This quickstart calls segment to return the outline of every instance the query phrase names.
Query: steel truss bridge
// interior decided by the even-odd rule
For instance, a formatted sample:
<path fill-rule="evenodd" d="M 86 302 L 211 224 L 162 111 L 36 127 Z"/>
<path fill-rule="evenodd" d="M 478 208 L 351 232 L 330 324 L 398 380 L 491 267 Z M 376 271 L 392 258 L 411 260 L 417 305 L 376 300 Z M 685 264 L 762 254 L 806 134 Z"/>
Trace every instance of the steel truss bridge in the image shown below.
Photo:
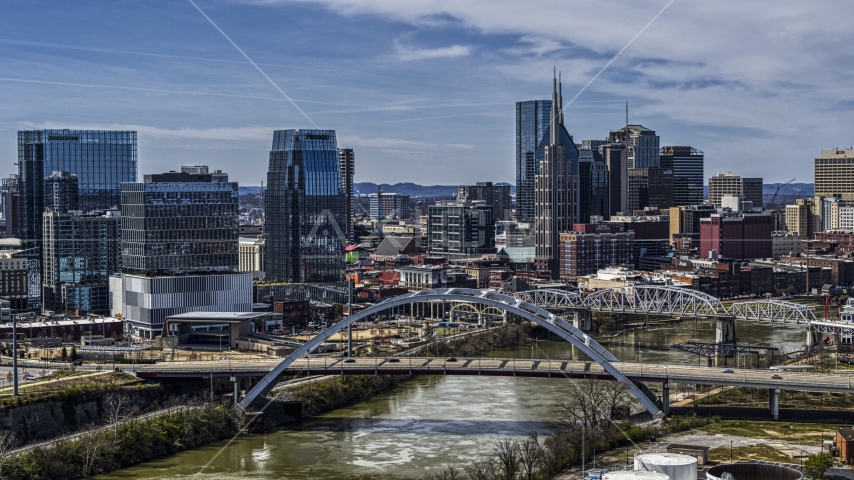
<path fill-rule="evenodd" d="M 578 293 L 549 289 L 528 291 L 517 293 L 515 297 L 543 308 L 551 310 L 586 310 L 596 312 L 666 315 L 685 317 L 706 317 L 776 323 L 808 324 L 816 333 L 824 334 L 845 335 L 854 335 L 854 323 L 845 323 L 818 319 L 811 308 L 805 305 L 781 300 L 750 300 L 724 304 L 719 299 L 704 293 L 685 288 L 670 286 L 641 285 L 600 290 L 582 298 Z"/>

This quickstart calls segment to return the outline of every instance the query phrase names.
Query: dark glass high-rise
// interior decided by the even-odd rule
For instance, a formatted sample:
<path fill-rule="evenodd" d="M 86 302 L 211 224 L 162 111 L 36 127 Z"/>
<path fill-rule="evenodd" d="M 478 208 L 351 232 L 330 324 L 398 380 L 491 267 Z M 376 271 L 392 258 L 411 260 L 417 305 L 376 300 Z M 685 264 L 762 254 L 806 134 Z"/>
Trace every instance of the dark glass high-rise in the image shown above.
<path fill-rule="evenodd" d="M 132 131 L 73 130 L 65 129 L 18 131 L 19 196 L 20 232 L 23 249 L 31 260 L 30 291 L 32 307 L 37 306 L 40 295 L 41 269 L 42 215 L 45 208 L 45 179 L 55 171 L 63 171 L 77 176 L 78 182 L 79 209 L 85 212 L 118 209 L 120 205 L 121 183 L 137 181 L 137 133 Z"/>
<path fill-rule="evenodd" d="M 266 241 L 265 268 L 266 278 L 275 281 L 300 282 L 316 282 L 339 281 L 343 279 L 345 268 L 343 250 L 346 245 L 346 196 L 342 187 L 338 148 L 334 130 L 275 130 L 267 177 L 268 185 L 265 197 L 265 237 Z"/>
<path fill-rule="evenodd" d="M 530 100 L 516 103 L 516 217 L 529 222 L 535 218 L 535 175 L 539 173 L 539 163 L 536 158 L 537 148 L 547 132 L 550 122 L 551 100 Z"/>

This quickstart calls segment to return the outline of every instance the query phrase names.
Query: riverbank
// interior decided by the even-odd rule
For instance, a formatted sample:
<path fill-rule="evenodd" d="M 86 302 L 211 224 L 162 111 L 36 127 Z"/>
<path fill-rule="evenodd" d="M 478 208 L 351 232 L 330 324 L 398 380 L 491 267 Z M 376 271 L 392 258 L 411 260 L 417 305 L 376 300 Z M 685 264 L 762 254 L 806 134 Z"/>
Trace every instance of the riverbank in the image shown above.
<path fill-rule="evenodd" d="M 42 446 L 38 446 L 0 458 L 0 478 L 6 480 L 41 479 L 72 480 L 127 467 L 202 445 L 234 435 L 237 431 L 238 423 L 231 408 L 221 404 L 204 403 L 188 399 L 183 401 L 168 413 L 151 418 L 135 421 L 119 421 L 124 419 L 120 414 L 113 417 L 116 421 L 113 428 L 99 428 Z"/>

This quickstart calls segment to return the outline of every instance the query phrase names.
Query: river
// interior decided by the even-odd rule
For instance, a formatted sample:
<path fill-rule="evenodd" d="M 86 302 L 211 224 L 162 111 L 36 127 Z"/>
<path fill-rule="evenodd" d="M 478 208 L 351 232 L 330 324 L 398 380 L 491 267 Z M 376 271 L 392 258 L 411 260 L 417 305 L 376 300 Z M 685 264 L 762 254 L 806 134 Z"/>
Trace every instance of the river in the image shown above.
<path fill-rule="evenodd" d="M 160 479 L 189 478 L 201 472 L 198 479 L 248 479 L 273 478 L 311 480 L 318 479 L 417 478 L 450 464 L 461 465 L 488 455 L 497 440 L 508 437 L 522 438 L 532 431 L 544 432 L 559 413 L 554 400 L 568 387 L 567 380 L 477 376 L 471 377 L 418 377 L 391 391 L 349 407 L 336 410 L 305 421 L 300 428 L 259 435 L 244 435 L 230 444 L 224 441 L 98 477 L 103 480 Z M 622 360 L 691 365 L 698 363 L 697 356 L 666 347 L 689 340 L 714 341 L 714 320 L 691 320 L 646 331 L 633 332 L 611 339 L 601 338 L 600 342 Z M 804 344 L 805 332 L 804 326 L 738 323 L 739 342 L 792 349 Z M 536 345 L 492 352 L 491 356 L 526 358 L 580 358 L 568 343 L 560 341 L 540 341 Z"/>

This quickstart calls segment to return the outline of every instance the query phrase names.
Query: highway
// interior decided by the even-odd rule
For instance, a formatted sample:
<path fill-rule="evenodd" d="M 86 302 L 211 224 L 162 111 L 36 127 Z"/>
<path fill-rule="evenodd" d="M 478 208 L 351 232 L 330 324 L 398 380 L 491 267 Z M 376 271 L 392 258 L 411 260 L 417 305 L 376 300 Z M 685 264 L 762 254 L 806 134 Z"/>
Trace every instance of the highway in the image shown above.
<path fill-rule="evenodd" d="M 601 366 L 592 362 L 487 358 L 460 358 L 455 361 L 440 357 L 405 357 L 393 359 L 381 357 L 353 357 L 350 362 L 343 358 L 316 357 L 296 359 L 285 372 L 286 376 L 305 375 L 352 375 L 385 374 L 408 375 L 465 375 L 592 379 L 612 379 Z M 735 386 L 802 391 L 853 392 L 851 376 L 800 372 L 782 372 L 766 370 L 732 369 L 734 373 L 724 373 L 722 368 L 631 363 L 613 363 L 615 367 L 631 380 L 654 383 L 716 385 Z M 270 372 L 280 361 L 249 361 L 181 362 L 164 362 L 136 367 L 136 375 L 141 378 L 163 379 L 225 377 L 261 377 Z"/>

